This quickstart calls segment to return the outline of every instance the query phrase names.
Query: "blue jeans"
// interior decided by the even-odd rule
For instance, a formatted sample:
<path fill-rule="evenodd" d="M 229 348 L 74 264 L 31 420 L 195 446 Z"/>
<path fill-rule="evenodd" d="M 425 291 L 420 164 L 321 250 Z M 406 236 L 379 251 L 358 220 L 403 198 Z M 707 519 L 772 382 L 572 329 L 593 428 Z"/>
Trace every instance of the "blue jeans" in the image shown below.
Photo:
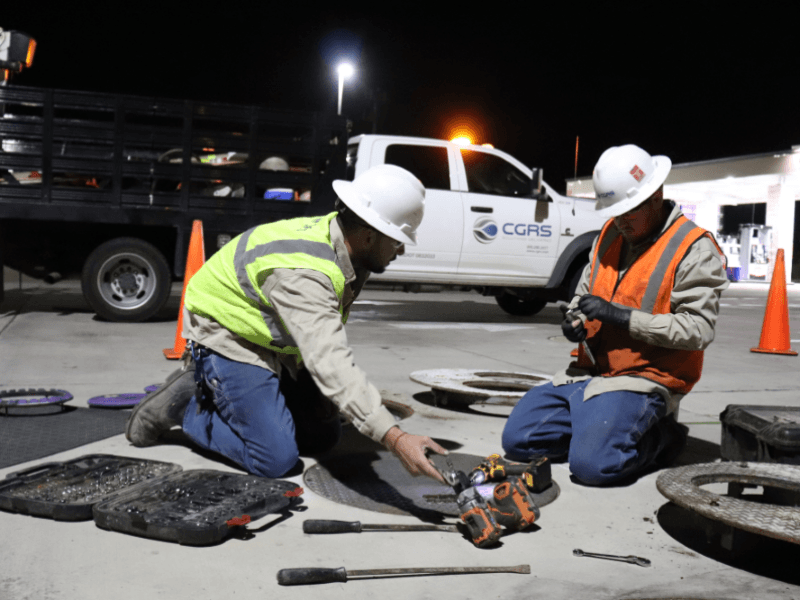
<path fill-rule="evenodd" d="M 670 440 L 657 425 L 666 415 L 666 404 L 660 395 L 623 391 L 603 393 L 584 401 L 584 391 L 590 380 L 559 386 L 549 383 L 534 387 L 516 405 L 509 417 L 502 435 L 502 445 L 508 457 L 514 460 L 529 461 L 535 456 L 547 456 L 551 458 L 567 458 L 572 473 L 577 480 L 589 485 L 603 485 L 619 482 L 653 465 L 659 454 Z"/>
<path fill-rule="evenodd" d="M 322 452 L 334 446 L 341 436 L 341 424 L 336 406 L 321 395 L 304 368 L 296 382 L 287 374 L 280 378 L 267 369 L 230 360 L 206 348 L 193 349 L 196 364 L 195 379 L 202 379 L 211 397 L 198 400 L 197 395 L 192 398 L 185 411 L 182 427 L 187 436 L 201 447 L 218 453 L 235 462 L 249 473 L 266 477 L 281 477 L 297 463 L 300 453 L 311 454 Z"/>

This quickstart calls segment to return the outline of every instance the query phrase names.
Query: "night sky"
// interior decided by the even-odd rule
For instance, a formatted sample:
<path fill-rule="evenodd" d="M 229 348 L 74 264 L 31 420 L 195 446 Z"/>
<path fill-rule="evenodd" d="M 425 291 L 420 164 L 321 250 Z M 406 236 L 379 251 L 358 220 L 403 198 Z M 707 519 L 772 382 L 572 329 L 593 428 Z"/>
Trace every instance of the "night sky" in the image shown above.
<path fill-rule="evenodd" d="M 13 81 L 25 85 L 257 104 L 290 109 L 336 111 L 335 61 L 346 56 L 353 60 L 358 74 L 345 87 L 343 112 L 355 123 L 354 133 L 367 132 L 447 138 L 458 125 L 469 124 L 479 143 L 489 142 L 531 166 L 544 166 L 544 179 L 562 193 L 574 168 L 576 136 L 580 136 L 578 175 L 588 175 L 605 147 L 634 142 L 654 154 L 666 154 L 676 163 L 789 149 L 800 142 L 800 115 L 797 92 L 800 87 L 800 44 L 795 30 L 797 11 L 794 3 L 749 3 L 748 14 L 728 3 L 677 3 L 685 9 L 663 12 L 671 4 L 613 3 L 613 7 L 586 11 L 573 4 L 557 10 L 540 4 L 483 3 L 478 11 L 454 4 L 432 4 L 428 10 L 394 7 L 368 12 L 348 7 L 313 9 L 311 4 L 287 3 L 282 9 L 265 2 L 176 3 L 171 1 L 114 3 L 89 0 L 77 2 L 3 2 L 0 27 L 24 31 L 38 40 L 34 66 Z"/>

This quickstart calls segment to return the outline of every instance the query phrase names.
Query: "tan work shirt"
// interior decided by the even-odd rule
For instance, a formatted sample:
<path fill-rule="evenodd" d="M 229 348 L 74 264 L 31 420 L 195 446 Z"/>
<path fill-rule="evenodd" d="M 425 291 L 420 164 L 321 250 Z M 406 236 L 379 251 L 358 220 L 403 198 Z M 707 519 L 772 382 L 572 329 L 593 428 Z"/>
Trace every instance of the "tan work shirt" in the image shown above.
<path fill-rule="evenodd" d="M 716 245 L 704 235 L 690 247 L 677 269 L 671 296 L 671 313 L 654 315 L 638 310 L 632 310 L 629 331 L 634 338 L 659 347 L 692 350 L 703 350 L 713 341 L 721 291 L 729 287 L 724 265 Z M 592 377 L 586 370 L 569 367 L 553 376 L 553 384 L 557 386 L 592 378 L 585 390 L 584 400 L 604 392 L 625 390 L 646 393 L 659 393 L 667 403 L 668 414 L 677 411 L 679 401 L 685 394 L 673 393 L 665 387 L 647 378 L 634 376 Z M 673 203 L 672 209 L 662 229 L 650 239 L 635 247 L 624 242 L 620 278 L 637 258 L 651 245 L 653 240 L 663 234 L 682 213 L 677 205 Z M 575 309 L 581 296 L 588 293 L 588 286 L 591 270 L 591 263 L 585 269 L 569 307 Z M 596 238 L 589 255 L 594 256 Z M 586 317 L 577 311 L 578 315 L 585 321 Z"/>
<path fill-rule="evenodd" d="M 339 302 L 331 281 L 322 273 L 309 269 L 277 269 L 264 280 L 262 290 L 279 315 L 300 350 L 303 360 L 299 367 L 294 356 L 280 354 L 248 341 L 223 327 L 215 321 L 197 315 L 184 308 L 183 337 L 203 345 L 232 360 L 265 368 L 279 375 L 286 369 L 295 377 L 300 368 L 306 368 L 322 394 L 333 402 L 359 432 L 379 442 L 396 422 L 390 412 L 382 405 L 379 391 L 368 381 L 364 372 L 355 365 L 338 308 Z M 370 274 L 365 270 L 354 271 L 337 219 L 332 219 L 330 229 L 337 263 L 342 270 L 346 282 L 342 303 L 346 314 Z"/>

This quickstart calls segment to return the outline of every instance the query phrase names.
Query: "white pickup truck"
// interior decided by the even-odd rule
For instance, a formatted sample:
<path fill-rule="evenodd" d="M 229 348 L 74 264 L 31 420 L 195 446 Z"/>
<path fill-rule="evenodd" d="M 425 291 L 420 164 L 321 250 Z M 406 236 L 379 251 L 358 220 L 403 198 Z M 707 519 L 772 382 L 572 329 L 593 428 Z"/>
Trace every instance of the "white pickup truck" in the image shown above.
<path fill-rule="evenodd" d="M 534 315 L 549 302 L 571 298 L 588 258 L 590 247 L 605 221 L 594 213 L 594 200 L 561 196 L 541 180 L 541 170 L 529 168 L 513 157 L 496 149 L 480 146 L 464 146 L 442 140 L 384 135 L 359 135 L 348 140 L 347 177 L 351 179 L 372 166 L 386 163 L 400 166 L 414 173 L 426 187 L 425 215 L 417 233 L 418 243 L 395 260 L 383 274 L 375 275 L 370 280 L 406 284 L 434 284 L 458 286 L 494 296 L 502 309 L 513 315 Z"/>

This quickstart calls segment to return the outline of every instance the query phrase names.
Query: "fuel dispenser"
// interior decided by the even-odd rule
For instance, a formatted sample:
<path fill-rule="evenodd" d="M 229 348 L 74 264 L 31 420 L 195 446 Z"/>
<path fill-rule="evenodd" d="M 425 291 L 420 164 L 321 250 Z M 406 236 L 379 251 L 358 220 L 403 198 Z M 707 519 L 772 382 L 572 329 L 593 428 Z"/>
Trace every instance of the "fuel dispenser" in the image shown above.
<path fill-rule="evenodd" d="M 751 280 L 762 281 L 767 281 L 769 277 L 768 269 L 769 265 L 769 251 L 772 241 L 772 226 L 744 224 L 740 226 L 739 236 L 740 252 L 740 280 L 745 281 Z"/>

